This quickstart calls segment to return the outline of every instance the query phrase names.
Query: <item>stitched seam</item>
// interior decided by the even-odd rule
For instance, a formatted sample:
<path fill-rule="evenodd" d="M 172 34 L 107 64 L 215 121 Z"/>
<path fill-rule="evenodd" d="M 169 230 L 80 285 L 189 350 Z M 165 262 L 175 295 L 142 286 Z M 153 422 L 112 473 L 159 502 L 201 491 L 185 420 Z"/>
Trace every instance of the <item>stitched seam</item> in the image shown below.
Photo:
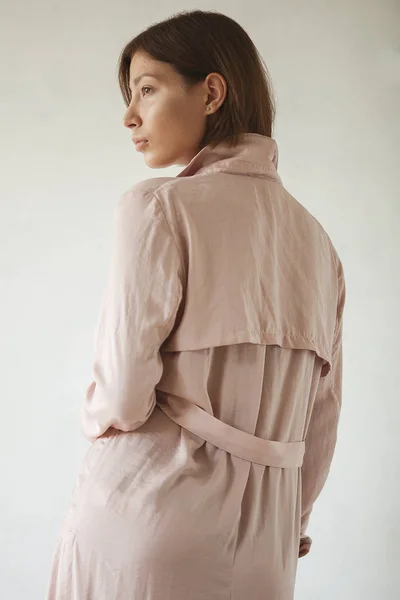
<path fill-rule="evenodd" d="M 306 336 L 292 333 L 287 333 L 282 330 L 259 330 L 244 328 L 245 329 L 235 330 L 235 334 L 239 334 L 243 332 L 247 332 L 246 333 L 263 335 L 264 334 L 283 335 L 286 337 L 290 338 L 303 340 L 307 342 L 311 342 L 314 345 L 320 347 L 316 340 L 311 337 Z M 329 354 L 324 347 L 320 350 L 325 353 L 329 356 Z M 332 360 L 332 357 L 329 358 Z"/>

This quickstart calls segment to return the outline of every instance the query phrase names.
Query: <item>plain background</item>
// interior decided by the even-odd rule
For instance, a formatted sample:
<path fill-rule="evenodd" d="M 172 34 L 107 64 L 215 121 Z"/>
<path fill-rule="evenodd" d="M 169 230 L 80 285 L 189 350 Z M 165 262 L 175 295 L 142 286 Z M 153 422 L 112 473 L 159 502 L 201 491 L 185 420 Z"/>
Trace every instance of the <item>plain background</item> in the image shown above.
<path fill-rule="evenodd" d="M 399 4 L 388 0 L 274 1 L 258 0 L 205 2 L 151 1 L 146 3 L 98 0 L 19 2 L 1 1 L 1 135 L 0 302 L 1 424 L 0 449 L 0 595 L 8 600 L 42 600 L 45 596 L 51 559 L 78 467 L 88 446 L 79 429 L 79 411 L 84 392 L 91 379 L 93 336 L 110 256 L 112 211 L 119 196 L 142 178 L 175 175 L 183 166 L 152 172 L 131 144 L 130 132 L 121 125 L 125 107 L 117 85 L 116 64 L 123 45 L 145 27 L 178 11 L 196 8 L 218 10 L 236 19 L 249 33 L 267 63 L 273 79 L 278 109 L 275 135 L 280 151 L 280 174 L 286 188 L 326 227 L 344 263 L 348 291 L 345 317 L 343 407 L 338 444 L 329 480 L 314 510 L 309 530 L 314 540 L 313 552 L 299 563 L 296 600 L 396 600 L 400 584 L 400 489 L 399 400 L 400 378 L 398 339 L 400 330 L 399 237 L 399 136 L 400 79 Z"/>

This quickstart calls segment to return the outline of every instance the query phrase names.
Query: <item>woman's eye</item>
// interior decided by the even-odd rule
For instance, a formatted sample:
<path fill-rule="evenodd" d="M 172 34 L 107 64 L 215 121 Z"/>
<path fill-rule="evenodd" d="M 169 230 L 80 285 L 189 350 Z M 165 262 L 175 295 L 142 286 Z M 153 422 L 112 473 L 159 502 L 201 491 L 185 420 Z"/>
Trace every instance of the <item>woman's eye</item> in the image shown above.
<path fill-rule="evenodd" d="M 148 86 L 143 86 L 142 89 L 142 93 L 143 95 L 147 95 L 148 94 L 143 94 L 143 91 L 146 90 L 151 90 L 152 88 Z"/>

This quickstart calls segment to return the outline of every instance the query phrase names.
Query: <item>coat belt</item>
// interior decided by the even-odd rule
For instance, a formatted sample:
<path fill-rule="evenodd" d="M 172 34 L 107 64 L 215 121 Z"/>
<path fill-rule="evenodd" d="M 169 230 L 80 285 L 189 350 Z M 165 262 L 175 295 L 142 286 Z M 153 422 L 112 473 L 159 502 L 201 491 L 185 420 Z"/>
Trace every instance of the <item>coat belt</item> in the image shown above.
<path fill-rule="evenodd" d="M 202 439 L 231 454 L 250 462 L 277 468 L 297 468 L 302 466 L 305 449 L 305 441 L 287 442 L 272 441 L 257 437 L 225 423 L 189 401 L 168 395 L 166 401 L 157 403 L 160 409 L 172 420 L 183 428 L 193 433 Z"/>

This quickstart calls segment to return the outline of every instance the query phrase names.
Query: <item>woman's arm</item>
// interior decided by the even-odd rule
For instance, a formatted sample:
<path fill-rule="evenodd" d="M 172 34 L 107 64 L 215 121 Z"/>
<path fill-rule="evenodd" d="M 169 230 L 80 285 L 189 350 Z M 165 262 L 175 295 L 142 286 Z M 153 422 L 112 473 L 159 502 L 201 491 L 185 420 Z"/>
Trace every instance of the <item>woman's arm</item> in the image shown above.
<path fill-rule="evenodd" d="M 332 362 L 331 371 L 320 380 L 305 441 L 306 448 L 302 470 L 302 511 L 299 556 L 303 556 L 309 552 L 312 542 L 311 538 L 305 535 L 313 505 L 322 490 L 329 472 L 337 440 L 337 432 L 342 400 L 342 360 L 343 356 L 342 345 L 343 315 L 346 294 L 343 268 L 339 261 L 338 278 L 338 295 L 337 316 L 332 355 Z"/>
<path fill-rule="evenodd" d="M 108 282 L 104 296 L 97 328 L 92 381 L 87 390 L 82 409 L 82 427 L 85 437 L 92 442 L 111 427 L 125 431 L 135 430 L 147 420 L 155 407 L 155 387 L 161 378 L 163 369 L 160 346 L 172 330 L 182 295 L 183 270 L 179 254 L 169 226 L 157 197 L 151 192 L 147 192 L 143 185 L 139 184 L 122 196 L 116 208 L 112 259 Z"/>

